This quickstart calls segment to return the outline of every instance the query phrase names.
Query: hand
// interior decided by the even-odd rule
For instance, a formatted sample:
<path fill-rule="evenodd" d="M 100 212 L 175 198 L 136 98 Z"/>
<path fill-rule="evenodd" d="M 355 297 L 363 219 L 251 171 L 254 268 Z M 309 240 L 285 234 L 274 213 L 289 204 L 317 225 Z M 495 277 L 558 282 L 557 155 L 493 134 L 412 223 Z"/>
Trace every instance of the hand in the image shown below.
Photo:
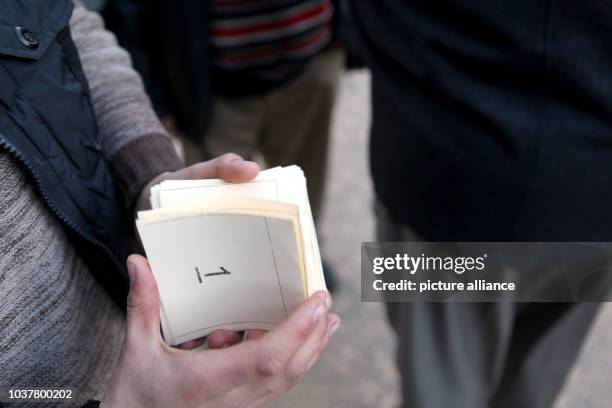
<path fill-rule="evenodd" d="M 259 172 L 259 166 L 254 162 L 244 160 L 238 155 L 232 153 L 228 153 L 214 159 L 196 164 L 173 172 L 166 172 L 159 175 L 150 181 L 145 187 L 140 194 L 136 204 L 136 211 L 140 211 L 150 209 L 150 204 L 149 200 L 151 187 L 159 183 L 164 180 L 181 179 L 201 179 L 220 178 L 229 182 L 243 182 L 248 181 L 256 177 Z"/>
<path fill-rule="evenodd" d="M 291 314 L 288 319 L 269 332 L 259 334 L 257 339 L 248 340 L 224 349 L 206 350 L 183 350 L 169 347 L 164 343 L 159 330 L 160 324 L 158 290 L 146 259 L 133 254 L 128 260 L 131 282 L 128 300 L 126 335 L 120 357 L 108 389 L 101 403 L 101 407 L 253 407 L 262 405 L 297 383 L 314 364 L 339 326 L 340 318 L 327 312 L 332 304 L 328 292 L 317 292 Z"/>

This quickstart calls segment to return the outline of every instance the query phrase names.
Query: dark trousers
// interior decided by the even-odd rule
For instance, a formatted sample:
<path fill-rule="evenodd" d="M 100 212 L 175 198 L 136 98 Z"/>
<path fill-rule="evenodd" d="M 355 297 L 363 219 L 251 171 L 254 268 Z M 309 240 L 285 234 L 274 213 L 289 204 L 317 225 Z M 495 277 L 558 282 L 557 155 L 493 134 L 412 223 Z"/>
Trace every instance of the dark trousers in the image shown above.
<path fill-rule="evenodd" d="M 599 303 L 397 303 L 387 302 L 387 309 L 389 320 L 398 337 L 397 359 L 401 377 L 403 407 L 436 408 L 524 407 L 529 408 L 550 407 L 561 389 L 568 372 L 574 362 L 599 307 Z M 394 222 L 381 205 L 377 205 L 377 233 L 379 242 L 422 241 L 410 228 Z"/>

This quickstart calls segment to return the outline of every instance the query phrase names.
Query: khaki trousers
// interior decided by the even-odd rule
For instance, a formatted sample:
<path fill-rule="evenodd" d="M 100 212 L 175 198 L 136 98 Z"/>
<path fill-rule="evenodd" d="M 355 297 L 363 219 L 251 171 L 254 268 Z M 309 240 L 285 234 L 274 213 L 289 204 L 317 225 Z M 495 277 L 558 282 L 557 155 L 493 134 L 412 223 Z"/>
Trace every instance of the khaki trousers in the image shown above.
<path fill-rule="evenodd" d="M 269 167 L 296 164 L 302 168 L 307 178 L 309 195 L 313 214 L 316 220 L 320 212 L 325 184 L 331 117 L 341 72 L 344 62 L 344 52 L 338 47 L 331 47 L 310 61 L 302 73 L 280 88 L 262 95 L 236 98 L 216 96 L 213 104 L 211 125 L 204 139 L 204 151 L 207 156 L 213 157 L 229 152 L 234 152 L 248 159 L 253 159 L 260 155 Z"/>

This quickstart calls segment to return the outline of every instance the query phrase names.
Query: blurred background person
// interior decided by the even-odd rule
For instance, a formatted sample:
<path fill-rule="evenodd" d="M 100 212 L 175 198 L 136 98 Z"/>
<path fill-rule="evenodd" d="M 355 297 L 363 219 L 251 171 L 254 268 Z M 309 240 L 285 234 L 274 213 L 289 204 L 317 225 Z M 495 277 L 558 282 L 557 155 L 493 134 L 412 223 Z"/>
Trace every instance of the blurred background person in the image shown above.
<path fill-rule="evenodd" d="M 171 2 L 131 0 L 108 0 L 104 12 L 107 26 L 117 34 L 120 44 L 132 53 L 135 67 L 140 71 L 158 114 L 169 131 L 186 137 L 186 162 L 190 163 L 232 151 L 248 159 L 262 158 L 269 167 L 296 164 L 303 169 L 308 180 L 309 196 L 315 222 L 319 219 L 325 186 L 331 116 L 337 89 L 344 63 L 344 53 L 334 40 L 334 23 L 335 9 L 331 0 L 210 0 L 184 0 Z M 328 266 L 323 264 L 329 289 L 334 290 L 335 282 Z"/>
<path fill-rule="evenodd" d="M 378 233 L 379 241 L 502 242 L 612 241 L 612 46 L 612 8 L 606 3 L 562 1 L 409 1 L 348 1 L 346 34 L 352 47 L 364 58 L 372 72 L 371 170 L 377 197 Z M 398 362 L 402 377 L 403 407 L 551 407 L 599 308 L 599 303 L 505 303 L 387 303 L 390 320 L 399 337 Z"/>

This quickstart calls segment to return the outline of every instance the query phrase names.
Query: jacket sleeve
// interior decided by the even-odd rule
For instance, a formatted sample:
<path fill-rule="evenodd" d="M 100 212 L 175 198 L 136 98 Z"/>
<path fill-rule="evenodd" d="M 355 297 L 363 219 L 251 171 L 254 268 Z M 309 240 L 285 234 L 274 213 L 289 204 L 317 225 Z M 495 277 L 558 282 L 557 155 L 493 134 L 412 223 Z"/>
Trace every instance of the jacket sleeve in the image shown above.
<path fill-rule="evenodd" d="M 113 34 L 106 30 L 100 16 L 96 13 L 86 10 L 79 1 L 75 1 L 75 8 L 70 24 L 71 32 L 80 56 L 83 69 L 89 83 L 91 99 L 98 123 L 99 135 L 104 154 L 123 196 L 127 210 L 131 209 L 143 187 L 154 177 L 166 171 L 173 171 L 184 166 L 175 151 L 171 140 L 161 125 L 154 112 L 139 75 L 132 67 L 130 57 L 127 52 L 119 47 Z"/>

